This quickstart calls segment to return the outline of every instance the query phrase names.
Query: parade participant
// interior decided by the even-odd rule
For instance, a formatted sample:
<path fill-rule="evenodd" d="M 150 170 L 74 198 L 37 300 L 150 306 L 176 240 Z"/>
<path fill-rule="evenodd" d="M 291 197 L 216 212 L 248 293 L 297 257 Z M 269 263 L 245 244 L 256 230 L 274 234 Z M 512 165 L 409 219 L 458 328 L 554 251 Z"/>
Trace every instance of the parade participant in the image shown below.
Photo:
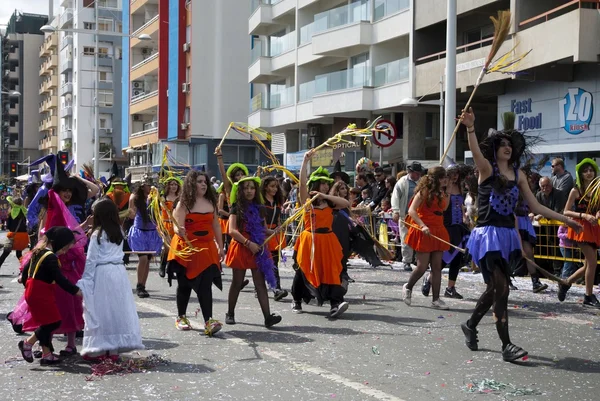
<path fill-rule="evenodd" d="M 229 210 L 230 210 L 226 195 L 223 190 L 225 184 L 221 183 L 217 189 L 218 199 L 218 213 L 224 247 L 224 251 L 228 250 L 229 240 L 228 230 Z"/>
<path fill-rule="evenodd" d="M 136 291 L 139 298 L 149 298 L 149 294 L 146 290 L 146 284 L 149 273 L 149 266 L 152 256 L 160 254 L 163 245 L 163 241 L 157 231 L 155 224 L 151 221 L 148 206 L 149 197 L 152 185 L 152 181 L 150 177 L 145 177 L 143 181 L 138 187 L 134 194 L 130 197 L 129 206 L 129 218 L 134 220 L 133 225 L 129 230 L 128 235 L 128 242 L 133 252 L 138 253 L 137 280 Z"/>
<path fill-rule="evenodd" d="M 444 212 L 443 218 L 444 224 L 450 238 L 450 242 L 457 247 L 464 248 L 469 235 L 469 230 L 463 222 L 464 209 L 463 182 L 466 170 L 461 168 L 458 164 L 454 164 L 445 169 L 448 176 L 448 186 L 445 190 L 449 197 L 449 206 Z M 456 291 L 455 286 L 463 259 L 463 254 L 456 248 L 450 248 L 442 255 L 442 267 L 449 266 L 448 279 L 448 285 L 444 293 L 444 297 L 459 299 L 463 299 L 463 296 Z M 431 287 L 430 274 L 427 274 L 424 280 L 422 291 L 423 295 L 428 296 Z"/>
<path fill-rule="evenodd" d="M 597 264 L 598 255 L 597 251 L 600 246 L 600 228 L 598 221 L 600 214 L 596 200 L 599 196 L 596 189 L 590 192 L 589 187 L 599 174 L 599 168 L 595 161 L 589 158 L 584 158 L 576 167 L 576 184 L 570 192 L 565 206 L 564 215 L 575 219 L 584 227 L 580 233 L 570 227 L 567 232 L 567 239 L 573 241 L 580 249 L 585 259 L 584 266 L 567 278 L 568 285 L 559 285 L 558 299 L 563 302 L 572 283 L 585 276 L 585 293 L 582 306 L 600 308 L 600 302 L 593 293 L 593 288 Z"/>
<path fill-rule="evenodd" d="M 16 253 L 16 257 L 20 260 L 22 256 L 22 251 L 29 246 L 29 237 L 27 233 L 26 216 L 27 209 L 23 206 L 23 202 L 21 198 L 14 199 L 10 196 L 6 198 L 10 206 L 8 213 L 7 226 L 8 231 L 5 242 L 3 252 L 0 256 L 0 268 L 13 249 Z"/>
<path fill-rule="evenodd" d="M 116 361 L 121 353 L 137 349 L 143 349 L 138 316 L 130 285 L 128 274 L 123 263 L 123 246 L 124 234 L 121 227 L 117 206 L 110 200 L 105 198 L 94 203 L 92 231 L 88 249 L 84 274 L 77 284 L 83 294 L 85 327 L 81 355 L 87 360 L 99 360 L 108 357 Z"/>
<path fill-rule="evenodd" d="M 303 215 L 304 229 L 300 234 L 295 246 L 297 264 L 301 267 L 296 272 L 293 282 L 292 291 L 293 299 L 292 310 L 296 313 L 302 313 L 302 300 L 307 301 L 315 297 L 320 306 L 326 301 L 330 301 L 330 310 L 329 317 L 336 318 L 340 316 L 348 309 L 349 303 L 344 300 L 348 285 L 347 279 L 343 274 L 342 262 L 344 255 L 342 247 L 332 229 L 334 214 L 334 210 L 346 209 L 350 208 L 350 202 L 343 198 L 329 195 L 330 186 L 333 181 L 326 170 L 320 167 L 307 178 L 309 162 L 316 152 L 312 149 L 305 154 L 300 172 L 299 195 L 299 201 L 303 205 L 312 197 L 318 196 L 316 200 L 305 208 Z"/>
<path fill-rule="evenodd" d="M 247 269 L 251 271 L 253 280 L 260 306 L 264 316 L 265 327 L 271 327 L 281 321 L 281 316 L 270 313 L 268 294 L 265 279 L 271 288 L 276 288 L 275 267 L 269 251 L 260 247 L 267 236 L 267 229 L 265 225 L 265 216 L 262 197 L 260 193 L 260 177 L 245 177 L 236 182 L 233 186 L 230 198 L 232 204 L 229 221 L 229 234 L 232 240 L 225 262 L 232 270 L 233 277 L 230 288 L 228 302 L 228 310 L 226 317 L 226 324 L 235 324 L 235 309 L 240 292 L 243 287 L 244 277 Z"/>
<path fill-rule="evenodd" d="M 280 227 L 282 209 L 284 202 L 284 198 L 281 187 L 277 179 L 272 176 L 268 176 L 262 181 L 260 191 L 265 203 L 265 218 L 267 225 L 267 235 L 271 235 L 274 231 Z M 271 254 L 275 267 L 275 275 L 277 284 L 274 290 L 274 300 L 279 301 L 288 296 L 288 292 L 281 289 L 281 283 L 279 269 L 280 253 L 286 246 L 285 232 L 281 231 L 280 233 L 272 237 L 267 246 Z"/>
<path fill-rule="evenodd" d="M 179 178 L 172 176 L 164 180 L 165 189 L 164 200 L 160 204 L 165 206 L 161 211 L 162 218 L 169 235 L 169 239 L 172 239 L 174 235 L 174 229 L 172 221 L 170 219 L 169 215 L 173 213 L 177 201 L 178 201 L 181 194 L 183 183 Z M 166 274 L 167 257 L 169 252 L 168 247 L 164 246 L 162 251 L 159 269 L 159 276 L 164 278 Z"/>
<path fill-rule="evenodd" d="M 178 314 L 176 325 L 177 330 L 191 330 L 191 325 L 186 315 L 188 305 L 192 290 L 196 293 L 205 324 L 204 331 L 206 335 L 211 336 L 219 331 L 222 327 L 221 323 L 213 319 L 213 307 L 212 286 L 213 282 L 220 283 L 221 275 L 220 264 L 224 256 L 222 239 L 217 214 L 217 203 L 214 190 L 209 183 L 208 175 L 200 171 L 191 170 L 185 177 L 181 197 L 173 213 L 175 234 L 172 240 L 168 257 L 168 264 L 169 284 L 175 274 L 178 285 L 176 295 Z M 177 255 L 178 251 L 184 249 L 188 243 L 192 244 L 198 251 L 189 256 L 181 257 Z"/>
<path fill-rule="evenodd" d="M 121 225 L 121 226 L 126 234 L 131 226 L 129 217 L 129 202 L 131 195 L 129 187 L 130 187 L 130 175 L 128 175 L 122 180 L 117 178 L 116 173 L 111 180 L 105 195 L 114 202 L 118 209 Z M 123 251 L 127 252 L 131 251 L 126 237 L 123 242 Z M 129 253 L 124 253 L 123 261 L 125 264 L 129 264 Z"/>
<path fill-rule="evenodd" d="M 467 129 L 469 147 L 479 174 L 478 185 L 478 214 L 477 225 L 471 233 L 467 246 L 473 260 L 480 268 L 487 286 L 477 303 L 471 318 L 461 325 L 467 347 L 472 350 L 478 350 L 478 324 L 492 306 L 495 325 L 502 344 L 502 356 L 505 361 L 515 361 L 527 355 L 526 351 L 510 342 L 507 306 L 509 293 L 510 265 L 522 256 L 521 243 L 515 224 L 514 210 L 520 191 L 533 213 L 564 222 L 576 230 L 580 230 L 581 226 L 577 222 L 544 207 L 537 202 L 529 187 L 526 175 L 519 171 L 521 158 L 527 149 L 526 137 L 514 129 L 514 113 L 504 113 L 505 130 L 501 131 L 492 130 L 480 144 L 477 139 L 474 126 L 475 116 L 471 108 L 462 114 L 462 123 Z"/>
<path fill-rule="evenodd" d="M 32 319 L 32 324 L 35 328 L 34 333 L 26 340 L 18 343 L 23 359 L 30 363 L 34 360 L 32 348 L 38 340 L 42 348 L 42 357 L 39 363 L 43 366 L 59 364 L 61 360 L 54 353 L 54 348 L 52 344 L 52 335 L 61 325 L 62 315 L 57 305 L 58 301 L 56 297 L 55 283 L 63 290 L 74 296 L 82 297 L 81 290 L 61 274 L 61 265 L 58 256 L 67 252 L 75 243 L 75 237 L 70 229 L 56 226 L 46 231 L 40 241 L 28 256 L 28 260 L 24 265 L 20 281 L 25 287 L 25 297 Z"/>
<path fill-rule="evenodd" d="M 449 205 L 448 196 L 444 189 L 448 183 L 448 178 L 445 170 L 441 165 L 429 169 L 427 174 L 419 182 L 415 188 L 413 198 L 410 203 L 408 212 L 409 218 L 407 222 L 411 223 L 405 240 L 408 246 L 416 252 L 417 268 L 412 272 L 408 282 L 403 287 L 403 297 L 405 304 L 411 306 L 412 290 L 417 281 L 423 276 L 427 269 L 431 264 L 431 281 L 433 288 L 432 308 L 449 309 L 444 301 L 439 298 L 441 282 L 442 260 L 443 252 L 448 251 L 450 246 L 436 238 L 440 238 L 447 242 L 451 239 L 444 225 L 444 212 Z"/>
<path fill-rule="evenodd" d="M 349 277 L 347 269 L 348 260 L 352 252 L 351 244 L 352 244 L 351 236 L 350 213 L 350 208 L 346 208 L 339 210 L 335 210 L 332 225 L 332 230 L 338 239 L 343 251 L 342 266 L 342 273 L 348 282 L 352 282 L 356 281 Z M 339 180 L 333 184 L 329 193 L 332 196 L 339 197 L 348 200 L 349 196 L 349 191 L 348 186 L 345 181 Z"/>

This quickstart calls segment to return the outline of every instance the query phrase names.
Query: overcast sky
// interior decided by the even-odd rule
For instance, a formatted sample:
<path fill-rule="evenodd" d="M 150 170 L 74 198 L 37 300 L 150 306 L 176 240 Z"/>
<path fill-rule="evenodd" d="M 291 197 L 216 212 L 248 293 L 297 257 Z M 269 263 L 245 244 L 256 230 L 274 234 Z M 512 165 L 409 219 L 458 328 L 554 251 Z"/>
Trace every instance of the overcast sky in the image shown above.
<path fill-rule="evenodd" d="M 14 12 L 16 10 L 26 13 L 42 14 L 47 15 L 48 11 L 49 0 L 0 0 L 0 24 L 4 24 L 8 23 L 10 17 Z"/>

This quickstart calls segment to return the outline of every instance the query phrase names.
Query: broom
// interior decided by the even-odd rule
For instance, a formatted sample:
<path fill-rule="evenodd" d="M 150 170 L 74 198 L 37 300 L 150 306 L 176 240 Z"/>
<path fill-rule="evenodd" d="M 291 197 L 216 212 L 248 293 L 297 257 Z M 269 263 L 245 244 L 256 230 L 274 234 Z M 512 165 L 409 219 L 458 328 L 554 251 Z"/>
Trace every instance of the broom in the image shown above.
<path fill-rule="evenodd" d="M 495 56 L 504 42 L 509 32 L 511 25 L 511 13 L 508 9 L 503 11 L 498 11 L 498 18 L 491 16 L 490 18 L 494 25 L 494 35 L 490 51 L 485 60 L 484 65 L 478 77 L 473 90 L 464 108 L 465 111 L 469 110 L 469 107 L 474 96 L 485 75 L 490 72 L 491 72 L 490 67 Z M 445 159 L 454 140 L 458 130 L 462 122 L 463 116 L 461 113 L 454 130 L 441 159 L 439 164 L 442 164 Z M 509 66 L 516 64 L 514 63 L 509 63 Z"/>
<path fill-rule="evenodd" d="M 429 234 L 429 236 L 441 242 L 454 248 L 460 252 L 464 254 L 466 253 L 466 249 L 461 248 L 446 241 L 432 234 Z M 409 222 L 405 220 L 400 219 L 400 221 L 404 224 L 408 226 L 419 230 L 422 231 L 422 228 Z"/>

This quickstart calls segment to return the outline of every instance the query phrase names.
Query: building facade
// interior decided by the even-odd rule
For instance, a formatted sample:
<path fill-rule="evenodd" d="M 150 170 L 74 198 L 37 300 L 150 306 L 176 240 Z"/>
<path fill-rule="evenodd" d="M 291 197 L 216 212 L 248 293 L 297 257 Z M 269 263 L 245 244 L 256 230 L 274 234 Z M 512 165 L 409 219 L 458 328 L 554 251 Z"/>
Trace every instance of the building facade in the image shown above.
<path fill-rule="evenodd" d="M 26 173 L 27 169 L 23 165 L 40 157 L 39 143 L 40 137 L 39 133 L 40 121 L 37 117 L 40 109 L 42 88 L 53 89 L 57 81 L 41 81 L 39 57 L 40 49 L 44 41 L 44 36 L 40 29 L 47 21 L 48 17 L 44 15 L 21 13 L 16 10 L 8 22 L 5 34 L 1 36 L 2 57 L 1 72 L 1 90 L 12 94 L 2 95 L 2 118 L 0 136 L 1 175 L 17 176 Z M 45 121 L 49 128 L 53 128 L 54 120 L 50 119 Z M 18 96 L 13 94 L 18 91 Z"/>
<path fill-rule="evenodd" d="M 39 106 L 39 113 L 40 117 L 39 128 L 40 135 L 38 148 L 43 154 L 47 154 L 51 153 L 56 154 L 58 150 L 59 119 L 58 112 L 58 51 L 58 33 L 54 33 L 46 34 L 43 42 L 39 50 L 40 70 L 39 68 L 40 84 L 39 92 L 42 97 Z"/>
<path fill-rule="evenodd" d="M 231 121 L 246 121 L 249 93 L 244 58 L 248 53 L 246 24 L 249 12 L 235 0 L 224 0 L 216 2 L 203 2 L 201 6 L 193 7 L 190 0 L 136 0 L 124 5 L 124 14 L 130 17 L 124 21 L 124 28 L 132 37 L 123 39 L 123 79 L 129 83 L 123 94 L 123 112 L 122 131 L 128 133 L 122 144 L 122 149 L 129 155 L 132 175 L 138 178 L 145 172 L 158 169 L 164 147 L 171 148 L 171 155 L 180 161 L 196 168 L 203 168 L 211 174 L 217 175 L 217 166 L 214 151 Z M 226 162 L 245 161 L 251 168 L 262 161 L 257 148 L 246 139 L 232 133 L 223 149 Z M 142 34 L 149 34 L 153 41 L 141 41 L 137 38 Z"/>
<path fill-rule="evenodd" d="M 122 86 L 121 77 L 122 51 L 121 47 L 122 17 L 122 0 L 56 0 L 49 5 L 55 12 L 51 24 L 58 30 L 58 51 L 59 137 L 58 150 L 68 151 L 74 160 L 76 171 L 86 164 L 93 164 L 94 157 L 95 123 L 96 118 L 99 132 L 99 143 L 100 173 L 96 172 L 97 176 L 107 176 L 114 161 L 126 168 L 127 160 L 120 151 L 121 135 L 121 110 Z M 98 50 L 96 55 L 96 38 Z"/>

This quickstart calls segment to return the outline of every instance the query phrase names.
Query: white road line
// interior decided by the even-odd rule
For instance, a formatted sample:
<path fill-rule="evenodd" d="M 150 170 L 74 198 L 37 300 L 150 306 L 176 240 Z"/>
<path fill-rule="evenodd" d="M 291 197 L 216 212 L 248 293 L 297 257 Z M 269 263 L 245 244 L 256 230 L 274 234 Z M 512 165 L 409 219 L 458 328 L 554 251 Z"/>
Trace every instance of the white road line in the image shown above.
<path fill-rule="evenodd" d="M 319 376 L 357 391 L 365 395 L 381 401 L 405 401 L 405 400 L 379 390 L 372 388 L 365 384 L 353 381 L 331 372 L 327 370 L 304 363 L 295 361 L 284 354 L 261 345 L 260 352 L 265 355 L 284 363 L 284 366 L 298 371 L 310 373 L 314 375 Z M 173 312 L 147 302 L 137 301 L 137 305 L 141 307 L 166 316 L 173 316 Z M 229 334 L 222 331 L 221 334 L 226 340 L 241 346 L 248 346 L 249 344 L 246 340 Z M 203 327 L 203 322 L 191 320 L 197 327 Z"/>

